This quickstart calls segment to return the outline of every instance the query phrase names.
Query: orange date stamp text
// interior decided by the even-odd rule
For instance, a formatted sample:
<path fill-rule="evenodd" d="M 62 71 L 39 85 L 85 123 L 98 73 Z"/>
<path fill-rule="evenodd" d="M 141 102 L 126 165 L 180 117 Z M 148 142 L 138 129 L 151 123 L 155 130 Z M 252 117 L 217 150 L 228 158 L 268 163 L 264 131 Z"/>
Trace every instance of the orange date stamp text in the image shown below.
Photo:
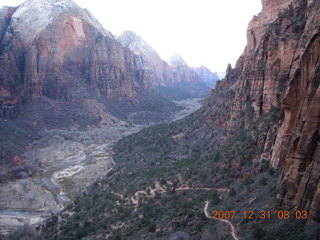
<path fill-rule="evenodd" d="M 282 210 L 272 211 L 268 210 L 264 211 L 257 211 L 250 210 L 246 211 L 212 211 L 212 214 L 211 218 L 214 219 L 245 219 L 252 220 L 259 219 L 263 220 L 268 219 L 273 219 L 271 218 L 285 220 L 292 219 L 307 220 L 308 218 L 308 212 L 305 210 L 298 210 L 294 211 Z"/>

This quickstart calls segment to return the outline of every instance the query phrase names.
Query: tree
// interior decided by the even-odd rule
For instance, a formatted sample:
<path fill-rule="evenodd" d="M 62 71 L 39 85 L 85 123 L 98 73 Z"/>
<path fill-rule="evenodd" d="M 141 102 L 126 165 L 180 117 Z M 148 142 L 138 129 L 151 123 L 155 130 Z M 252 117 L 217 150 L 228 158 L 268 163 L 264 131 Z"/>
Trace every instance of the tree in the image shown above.
<path fill-rule="evenodd" d="M 166 185 L 167 183 L 168 182 L 164 179 L 166 178 L 161 178 L 160 183 L 162 185 Z"/>

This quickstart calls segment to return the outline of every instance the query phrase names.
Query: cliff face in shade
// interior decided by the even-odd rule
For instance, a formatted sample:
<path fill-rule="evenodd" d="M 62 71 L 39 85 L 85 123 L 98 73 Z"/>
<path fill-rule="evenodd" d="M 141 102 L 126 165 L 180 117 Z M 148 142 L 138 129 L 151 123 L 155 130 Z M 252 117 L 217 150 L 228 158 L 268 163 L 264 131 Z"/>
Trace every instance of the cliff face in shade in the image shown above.
<path fill-rule="evenodd" d="M 310 220 L 320 221 L 319 211 L 320 205 L 320 60 L 320 1 L 309 1 L 307 14 L 307 19 L 304 32 L 299 42 L 293 63 L 289 75 L 289 82 L 283 99 L 281 104 L 282 120 L 274 147 L 271 163 L 276 167 L 283 167 L 283 172 L 281 180 L 281 187 L 278 198 L 279 204 L 300 209 L 306 208 L 310 210 Z"/>
<path fill-rule="evenodd" d="M 5 15 L 5 21 L 0 19 L 2 36 L 1 41 L 0 97 L 3 105 L 6 101 L 15 104 L 22 98 L 29 97 L 35 98 L 43 96 L 53 99 L 76 101 L 90 96 L 101 97 L 105 99 L 134 98 L 148 88 L 148 84 L 142 79 L 133 54 L 130 50 L 123 48 L 110 33 L 106 31 L 87 11 L 80 8 L 71 0 L 54 1 L 50 0 L 28 0 L 15 9 L 9 8 L 2 9 L 1 16 Z"/>
<path fill-rule="evenodd" d="M 217 79 L 218 81 L 219 79 L 219 77 L 217 73 L 213 73 L 211 70 L 204 66 L 200 66 L 202 67 L 193 68 L 191 69 L 199 75 L 200 79 L 204 82 L 209 86 L 211 87 L 215 87 Z"/>
<path fill-rule="evenodd" d="M 289 7 L 289 1 L 263 1 L 263 11 L 249 23 L 247 34 L 248 42 L 244 52 L 238 61 L 235 68 L 238 75 L 238 87 L 236 91 L 236 100 L 234 106 L 232 106 L 232 111 L 230 127 L 245 126 L 249 125 L 250 119 L 245 119 L 241 122 L 238 120 L 242 113 L 247 111 L 247 105 L 242 103 L 249 103 L 253 108 L 256 117 L 268 111 L 279 104 L 289 81 L 289 75 L 296 53 L 299 41 L 303 34 L 305 22 L 305 8 L 302 2 L 294 3 Z M 273 12 L 280 12 L 280 17 L 275 17 Z M 273 9 L 277 6 L 280 6 L 280 10 Z"/>
<path fill-rule="evenodd" d="M 320 134 L 320 90 L 319 86 L 320 80 L 320 1 L 292 0 L 267 0 L 263 2 L 263 9 L 261 13 L 253 18 L 249 24 L 247 34 L 248 42 L 243 54 L 239 59 L 235 67 L 228 66 L 226 78 L 217 84 L 217 89 L 228 89 L 235 94 L 230 104 L 231 109 L 222 116 L 215 124 L 226 128 L 231 136 L 238 128 L 249 128 L 252 121 L 277 108 L 281 110 L 281 120 L 278 124 L 270 126 L 267 136 L 258 136 L 259 140 L 256 145 L 263 146 L 264 152 L 259 160 L 265 159 L 270 160 L 271 165 L 282 170 L 280 181 L 280 189 L 277 196 L 277 204 L 284 207 L 310 210 L 309 221 L 320 221 L 318 210 L 320 206 L 320 148 L 319 144 Z M 214 102 L 215 97 L 213 92 L 206 101 L 206 107 L 210 107 L 210 102 Z"/>

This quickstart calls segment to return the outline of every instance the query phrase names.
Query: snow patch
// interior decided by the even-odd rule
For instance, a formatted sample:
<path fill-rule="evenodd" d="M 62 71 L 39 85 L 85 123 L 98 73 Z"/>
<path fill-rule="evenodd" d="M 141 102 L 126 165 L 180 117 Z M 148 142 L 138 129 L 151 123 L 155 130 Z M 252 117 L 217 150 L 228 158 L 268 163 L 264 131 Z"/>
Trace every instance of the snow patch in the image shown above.
<path fill-rule="evenodd" d="M 129 48 L 130 50 L 134 52 L 135 55 L 156 56 L 157 58 L 161 58 L 160 57 L 154 49 L 142 38 L 136 34 L 132 31 L 126 31 L 121 34 L 121 35 L 117 40 L 121 43 L 123 47 Z"/>
<path fill-rule="evenodd" d="M 41 32 L 51 24 L 57 21 L 61 20 L 61 16 L 65 14 L 69 14 L 78 17 L 92 25 L 100 32 L 105 36 L 113 37 L 111 33 L 105 30 L 99 22 L 86 10 L 79 7 L 74 1 L 70 0 L 27 0 L 17 8 L 15 12 L 12 17 L 12 25 L 15 30 L 21 35 L 22 39 L 28 43 L 32 42 L 36 38 L 37 34 Z"/>
<path fill-rule="evenodd" d="M 176 66 L 187 65 L 182 56 L 177 54 L 173 54 L 172 58 L 171 56 L 168 62 L 171 65 Z"/>

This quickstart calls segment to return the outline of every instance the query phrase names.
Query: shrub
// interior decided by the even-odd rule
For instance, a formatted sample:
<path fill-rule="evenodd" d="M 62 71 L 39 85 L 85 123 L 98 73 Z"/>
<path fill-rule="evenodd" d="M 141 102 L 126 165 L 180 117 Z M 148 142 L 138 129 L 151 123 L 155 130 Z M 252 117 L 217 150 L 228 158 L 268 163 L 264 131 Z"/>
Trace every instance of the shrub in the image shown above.
<path fill-rule="evenodd" d="M 261 164 L 260 168 L 261 166 L 261 168 L 264 172 L 270 169 L 270 165 L 269 162 L 264 160 Z"/>
<path fill-rule="evenodd" d="M 151 232 L 155 232 L 156 230 L 156 224 L 153 222 L 151 222 L 148 227 L 148 231 Z"/>
<path fill-rule="evenodd" d="M 253 229 L 252 232 L 252 234 L 253 238 L 258 240 L 264 238 L 265 234 L 266 234 L 265 232 L 259 224 L 256 224 Z"/>
<path fill-rule="evenodd" d="M 167 183 L 167 181 L 163 178 L 161 178 L 160 183 L 162 185 L 166 185 Z"/>
<path fill-rule="evenodd" d="M 267 185 L 267 180 L 263 175 L 261 178 L 260 176 L 259 183 L 260 185 L 265 186 Z"/>
<path fill-rule="evenodd" d="M 244 185 L 248 186 L 252 184 L 253 182 L 252 178 L 253 177 L 249 176 L 245 179 L 244 184 Z"/>
<path fill-rule="evenodd" d="M 218 197 L 218 193 L 215 189 L 210 195 L 211 195 L 210 197 L 211 203 L 212 205 L 216 205 L 219 204 L 220 200 L 219 195 Z"/>
<path fill-rule="evenodd" d="M 268 174 L 271 176 L 275 175 L 274 174 L 274 172 L 273 168 L 271 168 L 268 170 Z"/>
<path fill-rule="evenodd" d="M 234 196 L 236 195 L 236 192 L 234 188 L 232 187 L 231 186 L 229 193 L 229 195 L 233 197 Z"/>

